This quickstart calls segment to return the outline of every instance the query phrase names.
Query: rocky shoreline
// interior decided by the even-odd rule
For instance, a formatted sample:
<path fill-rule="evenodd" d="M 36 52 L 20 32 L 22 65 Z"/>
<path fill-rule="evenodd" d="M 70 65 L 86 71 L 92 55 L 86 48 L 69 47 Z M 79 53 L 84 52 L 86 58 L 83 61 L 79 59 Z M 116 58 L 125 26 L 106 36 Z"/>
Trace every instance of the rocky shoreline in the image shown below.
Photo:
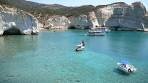
<path fill-rule="evenodd" d="M 17 9 L 15 8 L 11 8 L 4 6 L 0 6 L 0 35 L 11 35 L 16 34 L 14 35 L 19 35 L 24 34 L 22 35 L 31 34 L 37 34 L 39 31 L 38 23 L 39 25 L 39 23 L 37 19 L 32 15 L 22 10 Z"/>
<path fill-rule="evenodd" d="M 97 7 L 95 11 L 94 9 L 95 14 L 94 15 L 96 18 L 98 22 L 98 26 L 103 26 L 108 27 L 112 30 L 129 31 L 147 31 L 148 25 L 147 21 L 148 17 L 146 15 L 146 9 L 144 5 L 140 2 L 135 2 L 130 5 L 127 4 L 122 2 L 117 2 L 119 3 L 115 3 L 107 5 L 101 7 Z M 70 17 L 62 16 L 55 16 L 49 17 L 50 23 L 48 20 L 45 24 L 47 25 L 45 26 L 49 28 L 50 29 L 57 29 L 57 27 L 62 27 L 58 29 L 86 29 L 90 28 L 91 24 L 90 16 L 89 15 L 89 11 L 88 14 L 83 14 L 79 16 L 68 16 Z M 51 24 L 52 22 L 52 26 L 51 28 Z M 56 21 L 57 20 L 59 21 Z"/>
<path fill-rule="evenodd" d="M 3 5 L 0 6 L 0 35 L 11 34 L 37 34 L 40 32 L 38 31 L 51 30 L 55 31 L 60 30 L 64 30 L 64 31 L 68 29 L 88 29 L 92 27 L 90 26 L 94 26 L 97 24 L 97 26 L 103 26 L 108 27 L 112 30 L 120 30 L 127 31 L 125 30 L 136 31 L 148 31 L 148 17 L 145 6 L 140 2 L 135 2 L 130 5 L 127 4 L 123 2 L 118 2 L 116 3 L 101 6 L 97 6 L 94 11 L 93 9 L 92 11 L 87 13 L 88 14 L 82 14 L 78 16 L 69 16 L 59 15 L 45 16 L 48 18 L 42 22 L 39 21 L 38 18 L 31 14 L 22 10 L 15 8 L 10 7 Z M 93 24 L 93 20 L 96 20 L 97 23 L 94 23 Z M 93 12 L 94 12 L 94 14 L 90 13 Z"/>

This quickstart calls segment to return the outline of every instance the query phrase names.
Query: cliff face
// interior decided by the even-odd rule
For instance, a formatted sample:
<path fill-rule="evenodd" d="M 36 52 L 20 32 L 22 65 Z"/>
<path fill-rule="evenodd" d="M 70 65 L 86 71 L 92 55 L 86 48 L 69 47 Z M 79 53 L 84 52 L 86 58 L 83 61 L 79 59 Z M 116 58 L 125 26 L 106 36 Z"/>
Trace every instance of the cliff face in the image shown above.
<path fill-rule="evenodd" d="M 67 24 L 66 25 L 65 27 L 70 26 L 68 27 L 73 28 L 82 29 L 91 28 L 97 26 L 106 26 L 112 29 L 119 30 L 142 30 L 148 26 L 147 24 L 148 16 L 146 16 L 146 9 L 142 3 L 138 2 L 133 3 L 130 5 L 127 4 L 123 2 L 117 2 L 119 3 L 108 4 L 110 5 L 105 5 L 97 7 L 96 8 L 95 13 L 93 12 L 88 12 L 88 14 L 84 15 L 75 16 L 71 16 L 66 19 L 70 21 L 70 24 L 68 25 L 69 24 L 64 21 L 62 22 Z M 57 27 L 55 26 L 59 25 L 54 23 L 59 23 L 60 26 L 61 24 L 58 22 L 53 23 L 53 19 L 51 18 L 50 22 L 48 19 L 48 23 L 51 23 L 53 27 L 54 26 Z M 64 20 L 66 17 L 64 18 L 60 17 L 60 18 L 62 21 L 62 19 Z M 55 17 L 58 19 L 59 17 Z"/>
<path fill-rule="evenodd" d="M 95 12 L 89 12 L 89 16 L 88 14 L 89 18 L 89 23 L 90 21 L 89 25 L 90 23 L 89 28 L 94 29 L 99 27 L 100 26 L 97 19 Z"/>
<path fill-rule="evenodd" d="M 71 16 L 73 17 L 69 17 L 70 22 L 71 22 L 69 26 L 69 28 L 74 28 L 81 29 L 85 29 L 89 28 L 89 24 L 88 17 L 87 15 L 82 15 L 75 17 Z"/>
<path fill-rule="evenodd" d="M 119 2 L 111 4 L 105 5 L 101 5 L 96 7 L 89 5 L 77 7 L 68 7 L 56 4 L 50 5 L 41 4 L 24 0 L 0 0 L 0 4 L 3 5 L 7 5 L 7 6 L 19 8 L 23 10 L 31 13 L 39 20 L 41 24 L 38 25 L 38 23 L 36 19 L 31 15 L 28 14 L 21 11 L 16 10 L 16 11 L 8 11 L 12 13 L 4 12 L 7 9 L 5 8 L 1 8 L 0 19 L 2 28 L 1 29 L 1 33 L 3 33 L 5 29 L 3 28 L 8 27 L 16 27 L 20 29 L 16 31 L 21 31 L 21 33 L 26 34 L 33 32 L 35 32 L 34 28 L 35 28 L 37 33 L 38 29 L 37 27 L 43 25 L 44 28 L 57 29 L 67 29 L 68 27 L 73 28 L 84 29 L 94 27 L 94 25 L 101 26 L 106 26 L 112 29 L 118 30 L 137 30 L 141 29 L 141 30 L 148 27 L 148 21 L 147 23 L 148 17 L 148 15 L 146 15 L 146 9 L 142 3 L 138 2 L 133 3 L 130 5 L 127 4 L 123 2 Z M 92 11 L 96 11 L 94 15 L 92 13 L 92 16 L 95 16 L 96 14 L 95 21 L 94 23 L 93 21 L 90 14 L 88 13 Z M 24 20 L 19 20 L 22 19 Z M 8 19 L 9 17 L 9 21 Z M 29 31 L 28 29 L 29 27 Z"/>
<path fill-rule="evenodd" d="M 44 27 L 48 29 L 57 29 L 64 30 L 70 28 L 71 29 L 75 28 L 73 29 L 85 29 L 89 28 L 89 24 L 88 17 L 87 15 L 73 16 L 68 17 L 56 15 L 54 16 L 49 17 L 49 20 L 48 18 L 47 22 Z"/>
<path fill-rule="evenodd" d="M 20 10 L 18 10 L 14 8 L 9 8 L 5 6 L 0 6 L 0 35 L 16 34 L 35 34 L 39 32 L 38 24 L 38 20 L 36 18 L 29 14 Z"/>
<path fill-rule="evenodd" d="M 77 7 L 69 7 L 57 4 L 43 4 L 34 2 L 27 0 L 0 0 L 0 4 L 3 5 L 7 5 L 13 7 L 18 8 L 25 11 L 30 13 L 36 17 L 37 17 L 40 22 L 43 23 L 44 23 L 45 20 L 49 20 L 45 17 L 48 16 L 52 16 L 56 15 L 65 16 L 78 16 L 82 14 L 86 14 L 94 9 L 95 7 L 91 5 L 85 5 Z"/>
<path fill-rule="evenodd" d="M 68 29 L 68 27 L 70 23 L 69 19 L 67 17 L 63 16 L 60 16 L 57 15 L 49 17 L 49 19 L 47 21 L 47 25 L 45 27 L 49 29 L 61 29 L 59 30 L 63 29 L 62 30 Z"/>
<path fill-rule="evenodd" d="M 144 21 L 144 27 L 147 28 L 148 28 L 148 11 L 144 17 L 143 23 Z"/>
<path fill-rule="evenodd" d="M 133 30 L 142 29 L 144 28 L 142 24 L 143 24 L 144 20 L 144 17 L 146 13 L 146 10 L 143 4 L 139 2 L 132 3 L 132 5 L 129 5 L 125 3 L 121 2 L 119 3 L 110 4 L 100 8 L 98 8 L 96 12 L 98 20 L 100 25 L 104 25 L 109 27 L 113 27 L 114 29 L 129 30 Z"/>

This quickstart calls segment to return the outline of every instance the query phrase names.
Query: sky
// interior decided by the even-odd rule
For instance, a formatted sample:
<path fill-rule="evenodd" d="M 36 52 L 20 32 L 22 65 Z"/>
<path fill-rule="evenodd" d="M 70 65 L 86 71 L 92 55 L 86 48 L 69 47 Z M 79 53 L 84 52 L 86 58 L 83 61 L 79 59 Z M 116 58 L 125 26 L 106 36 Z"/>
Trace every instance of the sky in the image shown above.
<path fill-rule="evenodd" d="M 59 4 L 67 6 L 74 6 L 89 5 L 95 5 L 93 6 L 99 5 L 103 5 L 112 3 L 117 2 L 124 2 L 128 4 L 130 4 L 134 2 L 139 1 L 143 3 L 146 7 L 148 11 L 148 0 L 29 0 L 27 1 L 39 2 L 37 3 L 51 4 Z"/>

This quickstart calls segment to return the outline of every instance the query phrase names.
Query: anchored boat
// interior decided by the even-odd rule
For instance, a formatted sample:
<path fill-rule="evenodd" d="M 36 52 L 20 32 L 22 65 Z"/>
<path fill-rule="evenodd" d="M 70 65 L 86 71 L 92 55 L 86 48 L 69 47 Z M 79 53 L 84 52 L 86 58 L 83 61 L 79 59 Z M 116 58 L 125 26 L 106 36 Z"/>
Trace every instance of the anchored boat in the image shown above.
<path fill-rule="evenodd" d="M 95 12 L 89 12 L 89 16 L 90 20 L 89 18 L 90 22 L 90 27 L 89 25 L 90 30 L 88 31 L 88 35 L 91 36 L 103 36 L 107 33 L 105 32 L 109 32 L 108 31 L 107 27 L 106 27 L 99 25 L 97 18 L 95 14 Z"/>
<path fill-rule="evenodd" d="M 131 73 L 136 72 L 137 69 L 132 65 L 131 64 L 123 63 L 117 63 L 118 69 L 126 73 L 130 74 Z"/>
<path fill-rule="evenodd" d="M 103 36 L 107 33 L 105 31 L 100 28 L 95 28 L 97 29 L 92 29 L 88 31 L 88 35 L 91 36 Z"/>

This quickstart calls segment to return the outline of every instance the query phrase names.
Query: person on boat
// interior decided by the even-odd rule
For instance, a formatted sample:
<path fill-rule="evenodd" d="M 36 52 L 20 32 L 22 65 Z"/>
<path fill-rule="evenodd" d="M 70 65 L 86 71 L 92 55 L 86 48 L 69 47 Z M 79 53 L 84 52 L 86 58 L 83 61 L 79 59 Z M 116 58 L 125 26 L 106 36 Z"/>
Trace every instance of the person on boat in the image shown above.
<path fill-rule="evenodd" d="M 126 67 L 126 64 L 123 63 L 122 66 L 125 67 Z"/>
<path fill-rule="evenodd" d="M 82 46 L 86 46 L 85 45 L 84 41 L 81 42 Z"/>
<path fill-rule="evenodd" d="M 79 49 L 83 48 L 81 49 L 83 49 L 85 45 L 84 41 L 80 41 L 82 42 L 78 45 L 77 44 L 77 48 L 74 50 L 79 51 Z"/>
<path fill-rule="evenodd" d="M 84 48 L 85 44 L 84 41 L 81 41 L 79 45 L 76 46 L 78 47 L 82 47 L 83 46 Z"/>

